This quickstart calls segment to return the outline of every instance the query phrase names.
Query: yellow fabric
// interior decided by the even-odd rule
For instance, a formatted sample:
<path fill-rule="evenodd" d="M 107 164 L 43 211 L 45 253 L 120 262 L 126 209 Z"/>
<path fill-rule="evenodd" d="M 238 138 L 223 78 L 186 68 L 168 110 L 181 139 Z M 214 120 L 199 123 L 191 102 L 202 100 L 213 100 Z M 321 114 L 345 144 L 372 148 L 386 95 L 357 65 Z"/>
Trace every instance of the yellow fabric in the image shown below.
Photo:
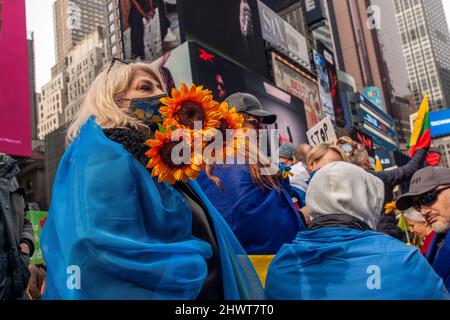
<path fill-rule="evenodd" d="M 376 157 L 376 161 L 375 172 L 379 172 L 383 171 L 383 165 L 382 167 L 381 161 L 379 157 Z"/>
<path fill-rule="evenodd" d="M 418 115 L 415 121 L 414 126 L 409 145 L 411 146 L 415 146 L 420 138 L 420 134 L 422 133 L 423 123 L 425 119 L 426 114 L 430 111 L 429 110 L 428 96 L 426 95 L 423 100 L 419 109 L 418 114 Z"/>
<path fill-rule="evenodd" d="M 259 277 L 263 287 L 265 287 L 265 282 L 269 266 L 275 255 L 250 255 L 248 256 L 254 267 Z"/>

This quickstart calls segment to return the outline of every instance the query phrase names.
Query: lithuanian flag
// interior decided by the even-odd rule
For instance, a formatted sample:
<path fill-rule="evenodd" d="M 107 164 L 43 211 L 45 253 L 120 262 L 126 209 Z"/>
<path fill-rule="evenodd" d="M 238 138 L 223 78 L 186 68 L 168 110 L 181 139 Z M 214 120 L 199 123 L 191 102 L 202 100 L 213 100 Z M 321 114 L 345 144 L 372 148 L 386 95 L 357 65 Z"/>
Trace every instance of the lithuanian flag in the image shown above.
<path fill-rule="evenodd" d="M 428 96 L 426 95 L 419 109 L 417 118 L 416 119 L 411 137 L 409 143 L 408 142 L 409 154 L 413 158 L 417 150 L 431 147 L 431 136 L 429 114 L 429 109 Z"/>

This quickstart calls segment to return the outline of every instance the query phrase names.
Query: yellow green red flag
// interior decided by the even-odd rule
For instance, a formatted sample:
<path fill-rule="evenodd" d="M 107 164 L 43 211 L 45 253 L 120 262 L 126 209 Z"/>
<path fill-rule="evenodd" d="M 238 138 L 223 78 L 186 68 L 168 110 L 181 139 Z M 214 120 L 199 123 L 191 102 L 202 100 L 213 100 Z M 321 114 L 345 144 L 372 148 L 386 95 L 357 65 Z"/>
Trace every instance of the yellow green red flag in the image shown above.
<path fill-rule="evenodd" d="M 409 152 L 410 156 L 413 157 L 417 150 L 427 148 L 431 146 L 431 136 L 429 114 L 429 107 L 428 96 L 426 95 L 423 100 L 419 109 L 418 113 L 410 140 L 408 144 Z"/>

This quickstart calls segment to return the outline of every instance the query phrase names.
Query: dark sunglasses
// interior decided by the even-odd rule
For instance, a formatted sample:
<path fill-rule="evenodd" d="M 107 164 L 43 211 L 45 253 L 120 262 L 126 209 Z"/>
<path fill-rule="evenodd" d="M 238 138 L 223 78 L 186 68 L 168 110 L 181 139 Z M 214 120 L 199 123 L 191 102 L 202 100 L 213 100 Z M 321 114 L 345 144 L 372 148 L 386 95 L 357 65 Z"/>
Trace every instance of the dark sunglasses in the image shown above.
<path fill-rule="evenodd" d="M 419 199 L 414 202 L 413 207 L 416 210 L 420 212 L 422 206 L 430 206 L 434 203 L 435 203 L 439 195 L 439 194 L 448 189 L 450 189 L 450 185 L 446 187 L 438 190 L 434 190 L 427 193 L 421 196 Z"/>
<path fill-rule="evenodd" d="M 110 65 L 107 72 L 108 75 L 110 71 L 116 62 L 121 62 L 119 63 L 127 64 L 127 65 L 132 63 L 136 61 L 132 60 L 130 60 L 118 58 L 114 57 L 111 61 Z"/>

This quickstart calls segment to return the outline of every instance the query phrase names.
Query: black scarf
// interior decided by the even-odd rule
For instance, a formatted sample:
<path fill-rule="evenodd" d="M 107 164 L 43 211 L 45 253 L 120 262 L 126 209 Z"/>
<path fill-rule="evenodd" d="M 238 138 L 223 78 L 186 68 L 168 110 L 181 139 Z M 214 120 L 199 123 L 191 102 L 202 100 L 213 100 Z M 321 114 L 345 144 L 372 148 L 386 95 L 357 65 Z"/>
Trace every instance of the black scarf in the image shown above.
<path fill-rule="evenodd" d="M 151 137 L 137 130 L 132 128 L 113 128 L 111 129 L 104 129 L 103 131 L 107 137 L 115 142 L 120 144 L 141 163 L 146 166 L 149 161 L 149 159 L 145 154 L 149 149 L 145 142 Z"/>
<path fill-rule="evenodd" d="M 359 219 L 349 215 L 343 214 L 327 214 L 329 215 L 324 215 L 313 219 L 309 227 L 309 230 L 316 230 L 322 228 L 328 227 L 333 228 L 349 228 L 358 230 L 363 231 L 373 231 L 366 223 Z"/>

